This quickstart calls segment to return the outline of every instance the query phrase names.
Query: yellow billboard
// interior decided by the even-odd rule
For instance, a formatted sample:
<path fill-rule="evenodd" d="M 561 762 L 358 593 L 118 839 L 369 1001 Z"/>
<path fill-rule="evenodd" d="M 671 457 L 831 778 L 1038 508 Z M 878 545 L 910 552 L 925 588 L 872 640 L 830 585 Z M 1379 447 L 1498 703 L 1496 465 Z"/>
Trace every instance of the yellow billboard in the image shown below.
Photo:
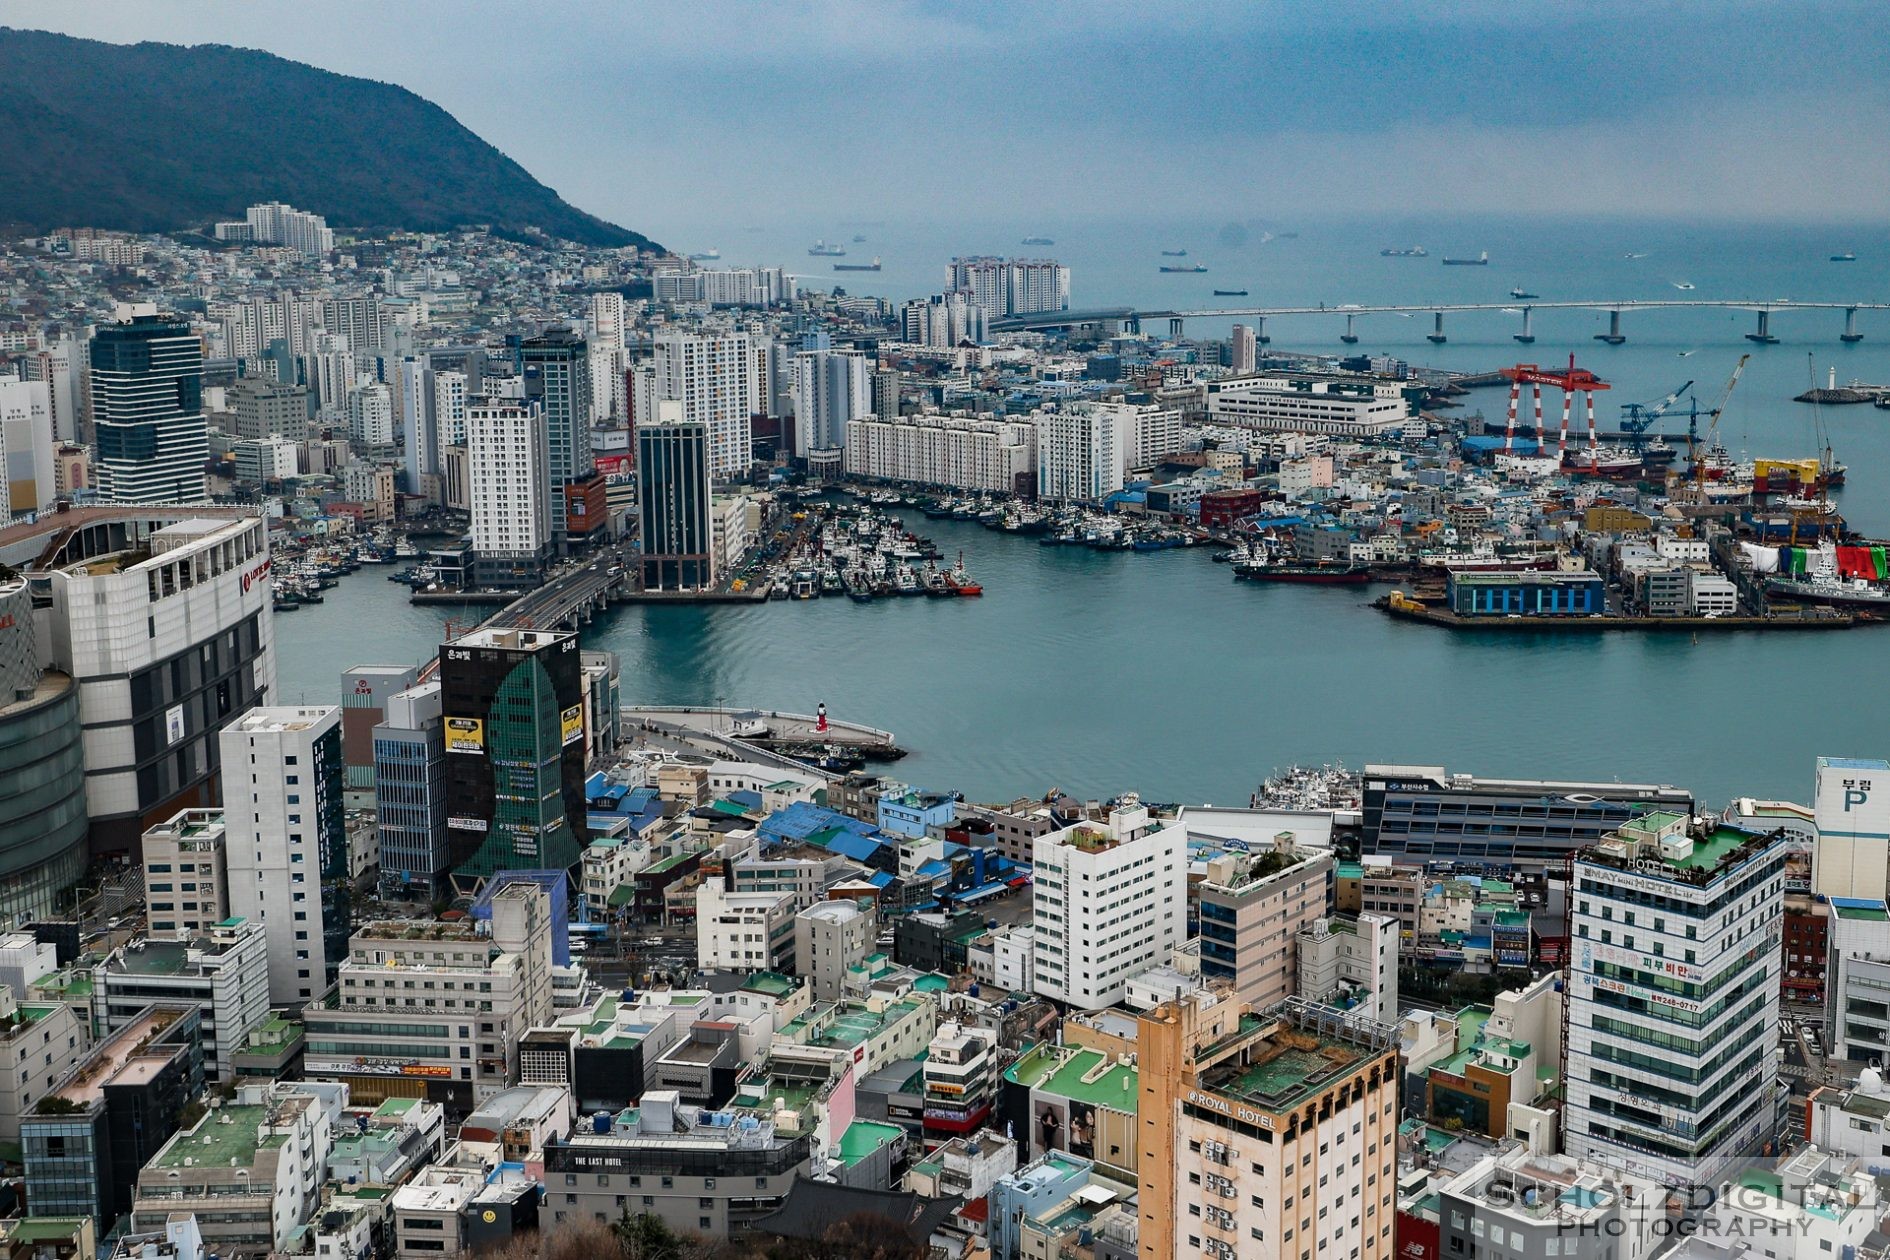
<path fill-rule="evenodd" d="M 445 744 L 447 753 L 467 753 L 484 754 L 483 721 L 477 718 L 447 717 L 444 720 Z"/>
<path fill-rule="evenodd" d="M 563 709 L 560 716 L 561 724 L 561 745 L 567 745 L 582 739 L 584 734 L 583 710 L 580 704 Z"/>

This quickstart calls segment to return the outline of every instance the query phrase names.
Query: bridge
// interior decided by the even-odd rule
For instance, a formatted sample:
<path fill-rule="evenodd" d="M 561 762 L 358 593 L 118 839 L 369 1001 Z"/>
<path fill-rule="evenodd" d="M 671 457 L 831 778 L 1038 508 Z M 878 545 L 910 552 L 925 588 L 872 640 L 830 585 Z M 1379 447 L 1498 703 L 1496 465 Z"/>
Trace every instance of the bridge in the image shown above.
<path fill-rule="evenodd" d="M 1508 302 L 1462 303 L 1416 303 L 1377 305 L 1256 306 L 1144 311 L 1123 307 L 1043 312 L 991 321 L 992 331 L 1040 330 L 1071 327 L 1079 324 L 1114 322 L 1137 331 L 1143 321 L 1167 319 L 1170 337 L 1182 337 L 1187 319 L 1252 319 L 1258 343 L 1269 343 L 1264 324 L 1268 318 L 1307 316 L 1343 316 L 1346 329 L 1339 339 L 1346 344 L 1357 344 L 1356 320 L 1361 316 L 1389 314 L 1402 316 L 1431 315 L 1434 323 L 1427 339 L 1435 345 L 1446 342 L 1444 316 L 1449 313 L 1498 312 L 1520 316 L 1521 326 L 1514 339 L 1525 344 L 1535 341 L 1532 324 L 1533 312 L 1544 310 L 1607 311 L 1610 329 L 1594 338 L 1609 344 L 1623 344 L 1622 319 L 1623 312 L 1680 309 L 1719 309 L 1752 312 L 1757 326 L 1745 338 L 1764 345 L 1778 342 L 1769 325 L 1773 313 L 1792 311 L 1838 311 L 1845 315 L 1840 340 L 1848 344 L 1863 340 L 1856 323 L 1858 311 L 1890 311 L 1890 302 L 1690 299 L 1551 301 L 1516 299 Z"/>
<path fill-rule="evenodd" d="M 608 605 L 612 593 L 624 586 L 627 580 L 626 560 L 621 550 L 611 547 L 582 566 L 565 572 L 544 585 L 523 594 L 487 619 L 480 627 L 532 629 L 576 628 Z"/>

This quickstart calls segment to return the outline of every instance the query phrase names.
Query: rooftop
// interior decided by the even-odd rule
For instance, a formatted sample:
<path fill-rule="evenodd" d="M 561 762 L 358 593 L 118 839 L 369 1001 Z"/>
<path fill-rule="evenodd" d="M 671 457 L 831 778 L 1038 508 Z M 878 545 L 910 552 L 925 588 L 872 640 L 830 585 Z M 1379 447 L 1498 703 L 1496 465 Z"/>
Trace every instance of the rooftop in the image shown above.
<path fill-rule="evenodd" d="M 1138 1073 L 1135 1066 L 1116 1062 L 1099 1051 L 1087 1048 L 1061 1048 L 1045 1041 L 1033 1048 L 1006 1071 L 1006 1079 L 1023 1086 L 1077 1101 L 1133 1112 L 1136 1106 Z"/>
<path fill-rule="evenodd" d="M 259 1151 L 283 1146 L 288 1139 L 281 1135 L 259 1138 L 259 1128 L 268 1120 L 271 1109 L 264 1105 L 226 1105 L 207 1113 L 192 1131 L 177 1134 L 152 1160 L 149 1167 L 167 1170 L 185 1167 L 186 1158 L 196 1167 L 230 1167 L 233 1159 L 237 1168 L 252 1166 Z"/>
<path fill-rule="evenodd" d="M 1236 1031 L 1222 1040 L 1222 1045 L 1244 1041 L 1238 1052 L 1210 1066 L 1200 1077 L 1202 1087 L 1276 1112 L 1283 1111 L 1357 1071 L 1397 1046 L 1397 1028 L 1362 1017 L 1292 998 L 1262 1015 L 1247 1014 Z M 1220 1050 L 1216 1045 L 1203 1050 L 1203 1058 Z"/>
<path fill-rule="evenodd" d="M 855 1166 L 880 1148 L 898 1142 L 904 1136 L 904 1130 L 896 1125 L 868 1120 L 856 1120 L 843 1134 L 838 1145 L 838 1159 L 849 1167 Z"/>

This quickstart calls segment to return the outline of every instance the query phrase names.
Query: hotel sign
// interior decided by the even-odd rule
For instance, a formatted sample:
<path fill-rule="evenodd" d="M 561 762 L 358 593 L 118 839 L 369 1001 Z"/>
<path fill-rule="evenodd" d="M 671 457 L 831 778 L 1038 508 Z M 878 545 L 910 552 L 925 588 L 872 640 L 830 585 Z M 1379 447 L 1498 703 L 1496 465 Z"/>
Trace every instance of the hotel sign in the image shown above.
<path fill-rule="evenodd" d="M 1227 1116 L 1237 1121 L 1255 1125 L 1270 1130 L 1274 1128 L 1274 1118 L 1269 1114 L 1247 1107 L 1234 1104 L 1218 1096 L 1190 1090 L 1184 1094 L 1184 1102 Z"/>

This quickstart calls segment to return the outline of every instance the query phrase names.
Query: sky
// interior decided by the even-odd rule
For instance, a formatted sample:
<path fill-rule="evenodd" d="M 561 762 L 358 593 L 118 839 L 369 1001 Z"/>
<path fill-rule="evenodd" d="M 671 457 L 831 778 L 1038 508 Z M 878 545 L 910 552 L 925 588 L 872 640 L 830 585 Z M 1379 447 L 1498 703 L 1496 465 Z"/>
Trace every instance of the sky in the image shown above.
<path fill-rule="evenodd" d="M 578 206 L 659 237 L 687 235 L 697 219 L 773 214 L 798 218 L 1175 215 L 1520 213 L 1715 219 L 1890 221 L 1890 25 L 1881 0 L 1352 0 L 1202 0 L 1165 5 L 1099 0 L 1052 4 L 920 3 L 898 0 L 501 3 L 489 0 L 0 0 L 0 23 L 121 42 L 219 43 L 258 48 L 335 71 L 393 82 L 433 100 Z"/>

